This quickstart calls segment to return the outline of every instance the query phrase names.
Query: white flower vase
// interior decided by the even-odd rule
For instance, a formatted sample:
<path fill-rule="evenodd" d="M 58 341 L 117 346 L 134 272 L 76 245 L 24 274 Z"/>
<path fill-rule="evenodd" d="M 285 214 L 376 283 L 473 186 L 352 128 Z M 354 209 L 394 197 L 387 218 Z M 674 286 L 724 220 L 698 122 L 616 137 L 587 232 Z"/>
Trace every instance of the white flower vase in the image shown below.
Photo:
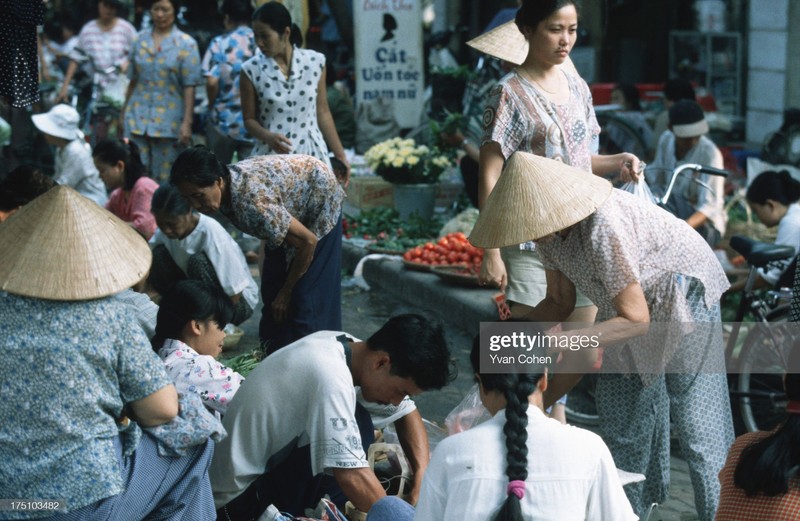
<path fill-rule="evenodd" d="M 429 219 L 433 216 L 437 187 L 437 183 L 423 183 L 419 184 L 393 184 L 394 202 L 394 207 L 398 212 L 401 219 L 405 221 L 414 213 L 418 214 L 422 218 Z"/>

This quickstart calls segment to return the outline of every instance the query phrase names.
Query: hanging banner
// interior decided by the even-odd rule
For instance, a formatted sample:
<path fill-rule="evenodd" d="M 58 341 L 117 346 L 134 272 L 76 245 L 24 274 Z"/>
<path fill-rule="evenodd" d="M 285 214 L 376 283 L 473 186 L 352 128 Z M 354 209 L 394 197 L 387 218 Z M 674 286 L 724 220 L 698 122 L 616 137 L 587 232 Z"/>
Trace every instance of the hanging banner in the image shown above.
<path fill-rule="evenodd" d="M 423 71 L 423 44 L 421 0 L 354 0 L 355 65 L 356 69 L 356 103 L 373 100 L 382 97 L 392 101 L 397 122 L 403 128 L 412 128 L 419 125 L 423 107 L 424 76 Z"/>

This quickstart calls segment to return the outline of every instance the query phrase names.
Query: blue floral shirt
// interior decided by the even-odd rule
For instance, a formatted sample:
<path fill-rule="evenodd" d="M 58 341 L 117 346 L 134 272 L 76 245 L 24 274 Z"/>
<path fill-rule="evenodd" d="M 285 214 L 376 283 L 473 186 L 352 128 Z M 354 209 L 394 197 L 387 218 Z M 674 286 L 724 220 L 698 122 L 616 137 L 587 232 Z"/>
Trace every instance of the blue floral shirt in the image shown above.
<path fill-rule="evenodd" d="M 119 493 L 123 490 L 123 481 L 113 443 L 119 432 L 116 420 L 122 416 L 124 404 L 146 397 L 172 382 L 133 315 L 124 304 L 110 298 L 76 302 L 51 301 L 25 297 L 0 292 L 0 373 L 5 375 L 0 383 L 0 498 L 64 499 L 70 511 Z M 1 512 L 2 519 L 23 519 L 41 516 L 43 512 Z"/>
<path fill-rule="evenodd" d="M 202 83 L 199 52 L 196 40 L 173 26 L 171 33 L 163 39 L 159 47 L 155 45 L 151 31 L 142 31 L 134 42 L 128 74 L 132 81 L 136 82 L 132 95 L 126 107 L 125 118 L 126 129 L 130 134 L 164 138 L 177 138 L 184 114 L 183 89 L 189 86 L 196 86 Z"/>
<path fill-rule="evenodd" d="M 241 26 L 226 34 L 215 37 L 211 42 L 204 56 L 202 64 L 203 76 L 217 78 L 219 90 L 213 106 L 209 108 L 210 121 L 223 134 L 235 140 L 246 141 L 253 141 L 244 127 L 240 97 L 239 81 L 242 64 L 255 54 L 256 48 L 252 28 Z"/>

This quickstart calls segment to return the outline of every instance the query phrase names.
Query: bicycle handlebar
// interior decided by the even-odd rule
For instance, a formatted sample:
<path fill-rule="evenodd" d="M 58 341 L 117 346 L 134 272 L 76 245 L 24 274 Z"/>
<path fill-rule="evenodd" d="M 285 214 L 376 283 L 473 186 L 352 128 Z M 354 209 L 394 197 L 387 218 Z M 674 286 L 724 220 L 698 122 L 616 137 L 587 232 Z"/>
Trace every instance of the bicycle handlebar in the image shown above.
<path fill-rule="evenodd" d="M 713 167 L 692 163 L 686 163 L 675 168 L 666 191 L 665 191 L 664 196 L 657 202 L 660 204 L 666 204 L 673 189 L 676 180 L 679 175 L 686 170 L 691 170 L 698 173 L 704 173 L 723 177 L 727 177 L 730 173 L 726 170 L 718 169 Z"/>

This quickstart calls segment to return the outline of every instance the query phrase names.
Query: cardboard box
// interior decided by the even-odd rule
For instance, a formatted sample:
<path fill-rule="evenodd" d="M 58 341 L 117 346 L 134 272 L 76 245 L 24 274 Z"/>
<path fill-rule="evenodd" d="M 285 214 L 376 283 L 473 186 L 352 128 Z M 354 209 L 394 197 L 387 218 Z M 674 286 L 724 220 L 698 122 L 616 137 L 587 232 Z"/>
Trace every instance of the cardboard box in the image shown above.
<path fill-rule="evenodd" d="M 347 202 L 354 207 L 361 209 L 369 209 L 381 206 L 393 207 L 393 185 L 385 181 L 378 176 L 374 175 L 352 176 L 347 191 Z"/>

